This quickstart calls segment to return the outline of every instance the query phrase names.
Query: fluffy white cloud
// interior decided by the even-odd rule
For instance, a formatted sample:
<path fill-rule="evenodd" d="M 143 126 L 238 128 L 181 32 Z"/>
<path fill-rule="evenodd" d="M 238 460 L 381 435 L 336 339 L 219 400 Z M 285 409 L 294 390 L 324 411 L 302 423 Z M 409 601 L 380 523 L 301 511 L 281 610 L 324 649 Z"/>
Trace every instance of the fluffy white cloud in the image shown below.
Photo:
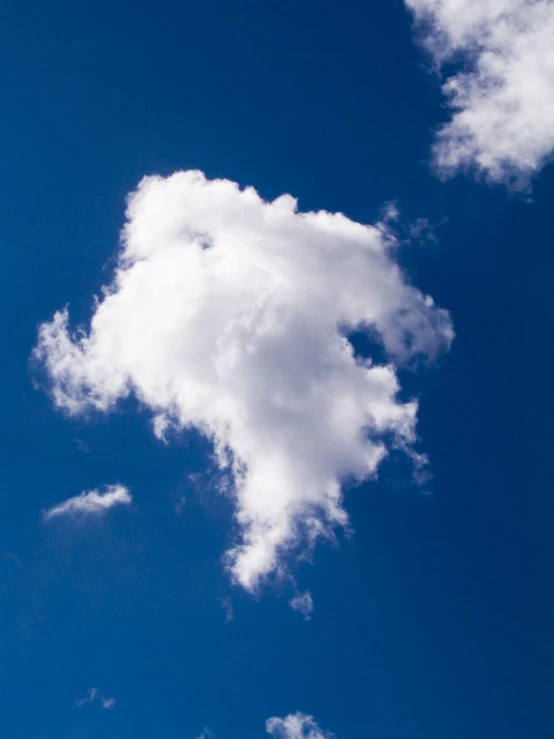
<path fill-rule="evenodd" d="M 132 502 L 132 498 L 128 489 L 124 485 L 117 484 L 106 486 L 104 492 L 98 490 L 84 491 L 79 495 L 62 502 L 43 512 L 43 517 L 45 521 L 61 516 L 69 516 L 95 514 L 100 514 L 112 507 L 116 505 L 127 505 Z"/>
<path fill-rule="evenodd" d="M 465 62 L 444 83 L 443 89 L 453 113 L 450 121 L 439 130 L 434 149 L 435 160 L 440 172 L 447 175 L 460 167 L 480 171 L 489 181 L 509 183 L 522 188 L 528 183 L 529 177 L 551 158 L 554 150 L 554 0 L 405 0 L 407 6 L 413 11 L 425 44 L 440 66 L 445 62 Z"/>
<path fill-rule="evenodd" d="M 280 569 L 281 555 L 302 540 L 310 544 L 348 520 L 341 499 L 341 482 L 346 478 L 361 480 L 374 476 L 390 445 L 408 450 L 415 440 L 417 401 L 401 402 L 394 364 L 422 355 L 432 357 L 451 341 L 453 334 L 448 314 L 406 281 L 394 258 L 394 239 L 384 225 L 366 226 L 329 212 L 299 213 L 295 199 L 288 195 L 265 203 L 254 190 L 226 180 L 207 180 L 200 171 L 186 171 L 167 178 L 146 177 L 130 197 L 115 278 L 96 303 L 90 327 L 71 334 L 66 309 L 40 328 L 36 357 L 44 362 L 52 381 L 55 404 L 73 415 L 92 409 L 107 411 L 120 399 L 132 393 L 154 413 L 154 432 L 162 439 L 170 428 L 196 428 L 213 440 L 217 463 L 231 472 L 240 540 L 225 558 L 233 577 L 247 589 L 255 589 L 261 578 Z M 347 336 L 354 329 L 368 332 L 383 345 L 391 361 L 385 366 L 355 357 Z"/>
<path fill-rule="evenodd" d="M 266 732 L 278 739 L 334 739 L 334 735 L 319 728 L 313 717 L 298 712 L 289 715 L 284 718 L 280 718 L 274 717 L 267 720 L 266 725 Z"/>
<path fill-rule="evenodd" d="M 86 697 L 75 700 L 75 705 L 78 707 L 82 707 L 83 705 L 97 701 L 99 702 L 103 709 L 109 710 L 115 707 L 116 699 L 112 697 L 111 698 L 107 698 L 99 694 L 99 691 L 95 688 L 91 688 L 88 692 Z"/>

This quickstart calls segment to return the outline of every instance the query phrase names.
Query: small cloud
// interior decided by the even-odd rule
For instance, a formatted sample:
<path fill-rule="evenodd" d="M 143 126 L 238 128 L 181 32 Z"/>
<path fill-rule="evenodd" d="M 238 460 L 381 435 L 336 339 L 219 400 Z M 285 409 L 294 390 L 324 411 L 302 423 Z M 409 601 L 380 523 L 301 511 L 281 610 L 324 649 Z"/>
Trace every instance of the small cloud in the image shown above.
<path fill-rule="evenodd" d="M 306 591 L 305 593 L 299 593 L 288 602 L 292 609 L 300 613 L 304 616 L 305 620 L 309 620 L 314 607 L 313 600 L 310 592 Z"/>
<path fill-rule="evenodd" d="M 186 505 L 186 498 L 185 496 L 181 496 L 178 500 L 175 501 L 174 506 L 175 514 L 180 515 L 183 511 Z"/>
<path fill-rule="evenodd" d="M 394 200 L 385 203 L 381 209 L 381 218 L 383 222 L 388 223 L 398 220 L 400 213 L 397 202 Z"/>
<path fill-rule="evenodd" d="M 107 698 L 99 694 L 98 690 L 95 688 L 90 688 L 86 697 L 75 700 L 74 705 L 78 707 L 97 701 L 101 704 L 102 708 L 108 710 L 114 708 L 116 701 L 114 697 Z"/>
<path fill-rule="evenodd" d="M 224 613 L 225 619 L 225 623 L 228 623 L 234 620 L 234 612 L 231 600 L 226 597 L 220 599 L 221 608 Z"/>
<path fill-rule="evenodd" d="M 23 568 L 23 566 L 24 566 L 22 562 L 17 556 L 12 553 L 8 552 L 7 552 L 3 554 L 3 559 L 5 562 L 9 562 L 11 563 L 19 568 Z"/>
<path fill-rule="evenodd" d="M 436 233 L 437 230 L 446 223 L 446 219 L 443 219 L 437 223 L 432 223 L 426 218 L 418 218 L 416 221 L 408 225 L 408 233 L 411 239 L 420 243 L 426 243 L 430 242 L 438 244 L 438 239 Z"/>
<path fill-rule="evenodd" d="M 43 520 L 48 521 L 55 517 L 64 516 L 84 516 L 93 514 L 98 515 L 103 513 L 110 508 L 117 505 L 129 505 L 132 501 L 128 487 L 118 484 L 105 486 L 104 493 L 97 489 L 82 492 L 81 494 L 54 506 L 47 510 L 43 511 Z"/>
<path fill-rule="evenodd" d="M 194 739 L 215 739 L 215 736 L 208 727 L 204 727 L 200 735 L 199 735 Z"/>
<path fill-rule="evenodd" d="M 312 716 L 297 712 L 282 718 L 273 717 L 266 721 L 266 729 L 267 733 L 279 739 L 335 739 L 334 734 L 322 730 L 314 720 Z"/>
<path fill-rule="evenodd" d="M 170 427 L 171 423 L 167 416 L 163 414 L 156 414 L 152 420 L 152 426 L 153 432 L 157 439 L 162 442 L 167 444 L 166 433 Z"/>
<path fill-rule="evenodd" d="M 80 438 L 76 438 L 75 441 L 75 445 L 78 451 L 80 451 L 89 455 L 92 451 L 91 447 L 82 439 Z"/>

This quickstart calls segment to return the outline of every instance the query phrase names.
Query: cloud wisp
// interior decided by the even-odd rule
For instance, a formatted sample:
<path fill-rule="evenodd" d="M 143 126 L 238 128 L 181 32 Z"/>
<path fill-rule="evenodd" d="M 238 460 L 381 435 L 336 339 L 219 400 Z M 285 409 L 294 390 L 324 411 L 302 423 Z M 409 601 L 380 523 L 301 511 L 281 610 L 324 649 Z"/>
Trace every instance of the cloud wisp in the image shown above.
<path fill-rule="evenodd" d="M 115 707 L 116 699 L 112 697 L 111 698 L 107 698 L 99 694 L 98 688 L 90 688 L 85 698 L 76 699 L 74 702 L 74 706 L 81 707 L 86 704 L 98 701 L 103 709 L 109 710 Z"/>
<path fill-rule="evenodd" d="M 224 616 L 225 623 L 229 623 L 234 621 L 234 610 L 233 605 L 231 599 L 227 597 L 219 598 L 220 605 Z"/>
<path fill-rule="evenodd" d="M 204 727 L 200 735 L 197 736 L 196 739 L 215 739 L 215 736 L 208 727 Z"/>
<path fill-rule="evenodd" d="M 253 592 L 265 576 L 282 571 L 282 556 L 301 542 L 309 546 L 348 522 L 341 491 L 343 481 L 371 479 L 391 447 L 405 449 L 420 463 L 424 458 L 412 451 L 416 436 L 417 401 L 401 402 L 396 366 L 419 357 L 431 358 L 450 344 L 453 334 L 449 315 L 408 282 L 395 260 L 395 240 L 385 225 L 366 226 L 329 212 L 298 212 L 296 200 L 287 194 L 267 203 L 254 190 L 226 180 L 208 180 L 200 171 L 185 171 L 167 177 L 147 176 L 130 196 L 116 274 L 95 305 L 90 327 L 72 333 L 66 309 L 41 326 L 35 356 L 48 369 L 55 404 L 69 414 L 111 410 L 118 400 L 133 394 L 152 411 L 154 432 L 163 440 L 171 428 L 180 432 L 194 426 L 213 441 L 217 465 L 231 476 L 239 539 L 224 558 L 234 580 Z M 367 333 L 383 347 L 389 359 L 384 365 L 356 356 L 347 336 L 355 330 Z"/>
<path fill-rule="evenodd" d="M 49 521 L 60 516 L 81 517 L 89 515 L 99 515 L 104 513 L 109 509 L 118 505 L 128 505 L 132 502 L 132 498 L 128 488 L 119 484 L 105 486 L 103 491 L 96 489 L 83 492 L 77 496 L 70 498 L 44 511 L 43 512 L 43 521 Z"/>
<path fill-rule="evenodd" d="M 312 716 L 297 712 L 282 718 L 273 717 L 267 720 L 266 725 L 266 732 L 278 739 L 335 739 L 335 735 L 329 732 L 323 731 L 314 720 Z"/>
<path fill-rule="evenodd" d="M 414 15 L 419 36 L 440 68 L 446 63 L 454 64 L 454 71 L 443 84 L 443 91 L 452 112 L 451 119 L 439 129 L 434 147 L 434 158 L 439 174 L 448 176 L 461 168 L 481 174 L 490 182 L 508 184 L 516 188 L 525 188 L 533 174 L 552 158 L 554 148 L 554 0 L 404 0 Z"/>
<path fill-rule="evenodd" d="M 314 607 L 313 599 L 310 592 L 307 591 L 296 595 L 288 602 L 291 608 L 301 614 L 305 620 L 310 620 Z"/>

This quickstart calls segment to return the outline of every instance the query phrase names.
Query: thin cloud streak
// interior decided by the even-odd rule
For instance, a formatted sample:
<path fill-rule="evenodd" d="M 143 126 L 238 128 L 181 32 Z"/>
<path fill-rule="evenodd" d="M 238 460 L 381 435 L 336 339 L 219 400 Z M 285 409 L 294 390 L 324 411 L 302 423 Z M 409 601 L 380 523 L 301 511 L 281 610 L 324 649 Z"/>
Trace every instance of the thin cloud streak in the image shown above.
<path fill-rule="evenodd" d="M 106 486 L 103 493 L 97 489 L 83 492 L 79 495 L 64 501 L 43 512 L 43 520 L 46 522 L 58 517 L 65 516 L 73 517 L 77 516 L 98 515 L 105 513 L 109 509 L 118 505 L 129 505 L 133 501 L 128 488 L 120 484 L 115 484 Z"/>
<path fill-rule="evenodd" d="M 73 704 L 77 707 L 81 707 L 86 704 L 93 703 L 98 701 L 103 709 L 109 710 L 115 707 L 116 699 L 112 697 L 107 698 L 99 694 L 98 688 L 90 688 L 85 698 L 76 699 Z"/>

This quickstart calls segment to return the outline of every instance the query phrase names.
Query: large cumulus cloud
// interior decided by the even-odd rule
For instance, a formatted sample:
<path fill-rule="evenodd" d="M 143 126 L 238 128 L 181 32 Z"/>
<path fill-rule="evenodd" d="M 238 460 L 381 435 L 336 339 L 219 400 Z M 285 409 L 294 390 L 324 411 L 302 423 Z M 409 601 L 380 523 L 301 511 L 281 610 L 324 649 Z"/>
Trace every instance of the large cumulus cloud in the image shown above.
<path fill-rule="evenodd" d="M 90 326 L 71 332 L 67 310 L 62 310 L 40 328 L 36 357 L 44 363 L 51 378 L 54 403 L 72 415 L 95 409 L 106 412 L 131 392 L 152 411 L 154 432 L 162 438 L 171 427 L 180 430 L 194 427 L 213 440 L 218 464 L 231 472 L 240 538 L 225 558 L 234 579 L 253 591 L 263 577 L 280 569 L 281 555 L 302 540 L 309 544 L 347 521 L 340 490 L 344 478 L 363 480 L 375 474 L 390 445 L 409 449 L 415 439 L 417 402 L 401 402 L 395 364 L 419 355 L 433 356 L 452 340 L 450 316 L 408 282 L 394 259 L 394 240 L 383 226 L 366 226 L 329 212 L 298 213 L 296 200 L 287 195 L 267 203 L 251 188 L 242 189 L 230 180 L 207 180 L 200 171 L 186 171 L 167 178 L 146 177 L 130 197 L 115 276 L 95 305 Z M 354 329 L 370 332 L 383 346 L 390 361 L 384 365 L 356 357 L 346 336 Z"/>

